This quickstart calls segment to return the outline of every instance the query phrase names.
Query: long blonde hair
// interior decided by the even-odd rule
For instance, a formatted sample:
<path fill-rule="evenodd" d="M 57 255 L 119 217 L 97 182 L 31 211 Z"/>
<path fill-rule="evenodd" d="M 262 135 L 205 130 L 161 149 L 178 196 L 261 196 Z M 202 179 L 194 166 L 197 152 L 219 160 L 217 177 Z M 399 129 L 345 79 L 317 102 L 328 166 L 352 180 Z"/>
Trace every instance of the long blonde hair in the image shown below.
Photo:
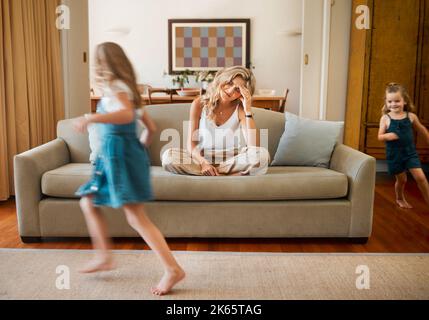
<path fill-rule="evenodd" d="M 217 72 L 213 81 L 208 88 L 206 94 L 201 97 L 201 102 L 207 114 L 208 118 L 213 120 L 215 117 L 214 111 L 217 107 L 221 96 L 220 93 L 222 89 L 223 85 L 230 82 L 237 77 L 241 77 L 246 83 L 246 87 L 250 92 L 253 96 L 255 89 L 255 78 L 251 70 L 245 68 L 240 66 L 231 67 L 222 69 Z"/>
<path fill-rule="evenodd" d="M 95 57 L 96 67 L 96 73 L 99 78 L 97 82 L 104 81 L 102 80 L 110 82 L 116 80 L 121 80 L 129 87 L 133 95 L 134 108 L 140 108 L 142 103 L 142 99 L 140 95 L 136 81 L 136 76 L 131 63 L 124 51 L 118 44 L 111 42 L 100 43 L 96 48 L 96 53 Z M 101 63 L 104 59 L 105 64 Z"/>
<path fill-rule="evenodd" d="M 408 92 L 404 86 L 400 84 L 391 82 L 387 85 L 385 91 L 385 95 L 384 100 L 385 102 L 382 108 L 382 114 L 384 115 L 389 113 L 390 111 L 387 106 L 386 103 L 386 94 L 389 93 L 395 93 L 399 92 L 403 98 L 405 103 L 404 107 L 404 111 L 409 112 L 414 112 L 415 108 L 415 107 L 410 97 Z"/>

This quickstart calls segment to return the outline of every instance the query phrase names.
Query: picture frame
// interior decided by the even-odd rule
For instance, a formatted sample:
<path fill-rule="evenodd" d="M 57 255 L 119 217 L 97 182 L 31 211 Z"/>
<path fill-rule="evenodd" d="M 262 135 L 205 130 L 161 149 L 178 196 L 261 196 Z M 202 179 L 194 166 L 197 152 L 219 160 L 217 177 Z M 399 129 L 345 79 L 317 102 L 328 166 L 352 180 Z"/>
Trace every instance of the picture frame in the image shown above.
<path fill-rule="evenodd" d="M 168 19 L 169 74 L 177 74 L 188 70 L 193 72 L 210 71 L 216 71 L 225 67 L 239 65 L 250 69 L 250 19 Z"/>

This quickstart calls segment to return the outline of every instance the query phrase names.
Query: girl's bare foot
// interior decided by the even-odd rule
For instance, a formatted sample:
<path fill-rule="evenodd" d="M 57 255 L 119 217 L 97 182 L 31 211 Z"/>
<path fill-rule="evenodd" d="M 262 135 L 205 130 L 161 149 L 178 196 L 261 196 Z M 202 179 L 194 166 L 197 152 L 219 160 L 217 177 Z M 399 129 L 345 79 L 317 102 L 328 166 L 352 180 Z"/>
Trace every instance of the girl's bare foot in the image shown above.
<path fill-rule="evenodd" d="M 89 262 L 89 263 L 79 270 L 80 273 L 91 273 L 103 271 L 109 271 L 114 269 L 115 267 L 115 263 L 114 263 L 112 258 L 111 257 L 105 258 L 95 257 L 94 259 Z"/>
<path fill-rule="evenodd" d="M 173 287 L 180 281 L 184 278 L 185 278 L 185 274 L 184 270 L 179 267 L 179 268 L 170 271 L 166 271 L 163 276 L 161 280 L 156 287 L 151 288 L 152 294 L 161 296 L 162 295 L 168 294 Z"/>
<path fill-rule="evenodd" d="M 396 202 L 400 208 L 411 209 L 413 208 L 405 199 L 401 200 L 397 199 Z"/>

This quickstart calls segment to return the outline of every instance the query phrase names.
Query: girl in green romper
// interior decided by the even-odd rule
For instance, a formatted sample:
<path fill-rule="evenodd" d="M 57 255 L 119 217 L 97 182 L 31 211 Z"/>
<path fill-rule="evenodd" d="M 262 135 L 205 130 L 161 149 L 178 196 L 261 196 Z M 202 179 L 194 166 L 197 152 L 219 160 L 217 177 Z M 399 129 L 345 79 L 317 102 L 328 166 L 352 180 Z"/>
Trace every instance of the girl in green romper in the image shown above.
<path fill-rule="evenodd" d="M 389 174 L 395 175 L 396 179 L 395 187 L 396 199 L 397 204 L 402 208 L 412 208 L 405 198 L 404 193 L 405 186 L 407 179 L 407 169 L 411 173 L 417 184 L 427 204 L 429 205 L 429 185 L 421 165 L 419 157 L 417 153 L 414 141 L 414 129 L 424 137 L 429 144 L 429 132 L 420 122 L 418 118 L 413 112 L 414 106 L 406 90 L 401 84 L 391 83 L 386 87 L 385 98 L 385 103 L 382 110 L 383 116 L 381 117 L 378 138 L 380 141 L 384 141 L 386 145 L 386 156 Z"/>

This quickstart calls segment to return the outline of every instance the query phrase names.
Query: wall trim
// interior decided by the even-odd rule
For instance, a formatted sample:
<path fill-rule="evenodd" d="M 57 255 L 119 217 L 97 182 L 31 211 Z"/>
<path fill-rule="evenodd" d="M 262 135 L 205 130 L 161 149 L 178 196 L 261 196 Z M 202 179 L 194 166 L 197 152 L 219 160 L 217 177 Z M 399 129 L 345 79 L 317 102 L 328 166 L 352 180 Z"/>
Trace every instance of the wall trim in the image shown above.
<path fill-rule="evenodd" d="M 69 54 L 69 30 L 61 30 L 60 34 L 61 36 L 61 55 L 62 61 L 63 81 L 64 103 L 64 111 L 65 119 L 70 118 L 70 97 L 69 82 L 70 72 L 69 63 L 70 59 Z M 69 6 L 69 0 L 61 0 L 61 4 Z"/>
<path fill-rule="evenodd" d="M 321 68 L 320 91 L 319 114 L 319 120 L 326 120 L 327 112 L 328 91 L 329 71 L 330 42 L 331 22 L 331 14 L 332 0 L 324 0 L 323 7 L 323 20 L 322 49 Z"/>

